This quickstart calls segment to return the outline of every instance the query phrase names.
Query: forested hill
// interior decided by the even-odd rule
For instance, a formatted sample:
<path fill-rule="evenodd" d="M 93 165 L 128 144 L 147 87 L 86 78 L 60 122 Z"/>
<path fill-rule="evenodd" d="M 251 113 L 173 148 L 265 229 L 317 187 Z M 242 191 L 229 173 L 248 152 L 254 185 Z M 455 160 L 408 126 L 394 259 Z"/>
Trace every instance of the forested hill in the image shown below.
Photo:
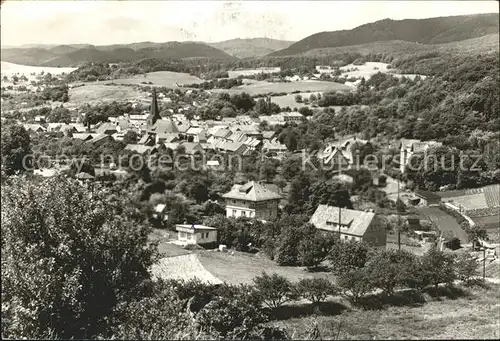
<path fill-rule="evenodd" d="M 231 60 L 235 58 L 220 50 L 203 43 L 191 42 L 170 42 L 168 43 L 143 43 L 124 45 L 98 46 L 89 45 L 83 48 L 78 48 L 68 45 L 63 45 L 47 48 L 40 47 L 32 48 L 20 48 L 2 49 L 1 54 L 1 60 L 19 64 L 39 66 L 78 66 L 84 63 L 92 62 L 107 63 L 129 62 L 147 58 L 173 58 L 177 59 L 192 58 L 210 58 Z"/>
<path fill-rule="evenodd" d="M 427 44 L 438 44 L 447 43 L 480 37 L 499 32 L 498 13 L 483 14 L 419 19 L 394 20 L 386 19 L 372 23 L 362 25 L 351 30 L 346 30 L 318 33 L 305 38 L 282 50 L 271 53 L 270 56 L 282 56 L 299 54 L 314 49 L 357 45 L 382 41 L 393 41 L 397 40 Z"/>

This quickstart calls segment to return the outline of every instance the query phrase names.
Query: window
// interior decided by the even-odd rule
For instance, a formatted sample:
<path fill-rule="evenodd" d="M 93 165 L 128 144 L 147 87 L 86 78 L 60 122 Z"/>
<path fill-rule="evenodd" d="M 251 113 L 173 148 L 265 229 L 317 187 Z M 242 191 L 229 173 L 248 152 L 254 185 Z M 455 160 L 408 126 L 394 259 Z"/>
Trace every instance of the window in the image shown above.
<path fill-rule="evenodd" d="M 236 215 L 236 210 L 233 209 L 232 212 L 233 217 L 237 216 Z"/>
<path fill-rule="evenodd" d="M 242 211 L 242 216 L 246 217 L 246 211 Z"/>
<path fill-rule="evenodd" d="M 344 236 L 344 239 L 347 241 L 349 238 L 349 236 Z"/>

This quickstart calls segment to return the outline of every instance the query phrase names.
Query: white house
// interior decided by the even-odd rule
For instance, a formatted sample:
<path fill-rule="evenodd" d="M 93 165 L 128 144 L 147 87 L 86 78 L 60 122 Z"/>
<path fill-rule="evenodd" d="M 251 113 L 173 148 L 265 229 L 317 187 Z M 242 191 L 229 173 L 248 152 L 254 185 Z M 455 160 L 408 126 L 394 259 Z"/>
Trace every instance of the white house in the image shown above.
<path fill-rule="evenodd" d="M 178 241 L 185 245 L 190 244 L 196 244 L 200 245 L 209 244 L 217 244 L 217 228 L 201 225 L 177 224 L 176 229 L 178 238 Z"/>
<path fill-rule="evenodd" d="M 277 217 L 278 210 L 278 206 L 281 196 L 265 187 L 265 186 L 253 181 L 252 181 L 244 185 L 234 185 L 230 192 L 223 195 L 226 201 L 226 217 L 248 217 L 263 220 L 271 220 Z"/>

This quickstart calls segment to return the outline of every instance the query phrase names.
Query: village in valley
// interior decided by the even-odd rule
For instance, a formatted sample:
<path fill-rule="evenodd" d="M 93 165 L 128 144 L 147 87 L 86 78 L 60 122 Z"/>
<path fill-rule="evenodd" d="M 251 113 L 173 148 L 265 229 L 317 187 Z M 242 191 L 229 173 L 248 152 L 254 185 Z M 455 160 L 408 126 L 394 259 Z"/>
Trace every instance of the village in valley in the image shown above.
<path fill-rule="evenodd" d="M 283 339 L 498 338 L 498 290 L 500 283 L 500 132 L 498 12 L 411 20 L 380 20 L 345 31 L 322 32 L 292 41 L 264 38 L 230 40 L 218 43 L 186 42 L 153 43 L 149 41 L 110 45 L 73 44 L 2 47 L 1 77 L 2 213 L 2 338 L 247 339 Z M 402 26 L 421 33 L 406 36 Z"/>

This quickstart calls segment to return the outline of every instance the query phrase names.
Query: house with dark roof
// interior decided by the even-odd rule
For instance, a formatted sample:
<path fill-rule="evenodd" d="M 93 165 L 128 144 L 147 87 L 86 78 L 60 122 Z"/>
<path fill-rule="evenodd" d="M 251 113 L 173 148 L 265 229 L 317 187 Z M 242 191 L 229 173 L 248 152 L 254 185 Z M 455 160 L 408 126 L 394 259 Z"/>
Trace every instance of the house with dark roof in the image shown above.
<path fill-rule="evenodd" d="M 364 242 L 373 247 L 385 248 L 387 237 L 385 227 L 379 221 L 374 212 L 355 210 L 326 205 L 319 205 L 309 222 L 314 225 L 317 229 L 338 234 L 341 241 L 352 241 Z"/>
<path fill-rule="evenodd" d="M 248 217 L 266 221 L 275 219 L 277 217 L 278 209 L 278 204 L 282 197 L 277 193 L 272 191 L 265 186 L 255 181 L 251 181 L 243 185 L 234 185 L 230 191 L 222 196 L 226 201 L 226 217 Z"/>
<path fill-rule="evenodd" d="M 429 149 L 429 148 L 442 146 L 442 143 L 434 141 L 423 141 L 416 139 L 401 139 L 399 144 L 400 154 L 400 171 L 404 174 L 406 167 L 409 163 L 412 157 L 422 155 L 426 153 Z"/>

